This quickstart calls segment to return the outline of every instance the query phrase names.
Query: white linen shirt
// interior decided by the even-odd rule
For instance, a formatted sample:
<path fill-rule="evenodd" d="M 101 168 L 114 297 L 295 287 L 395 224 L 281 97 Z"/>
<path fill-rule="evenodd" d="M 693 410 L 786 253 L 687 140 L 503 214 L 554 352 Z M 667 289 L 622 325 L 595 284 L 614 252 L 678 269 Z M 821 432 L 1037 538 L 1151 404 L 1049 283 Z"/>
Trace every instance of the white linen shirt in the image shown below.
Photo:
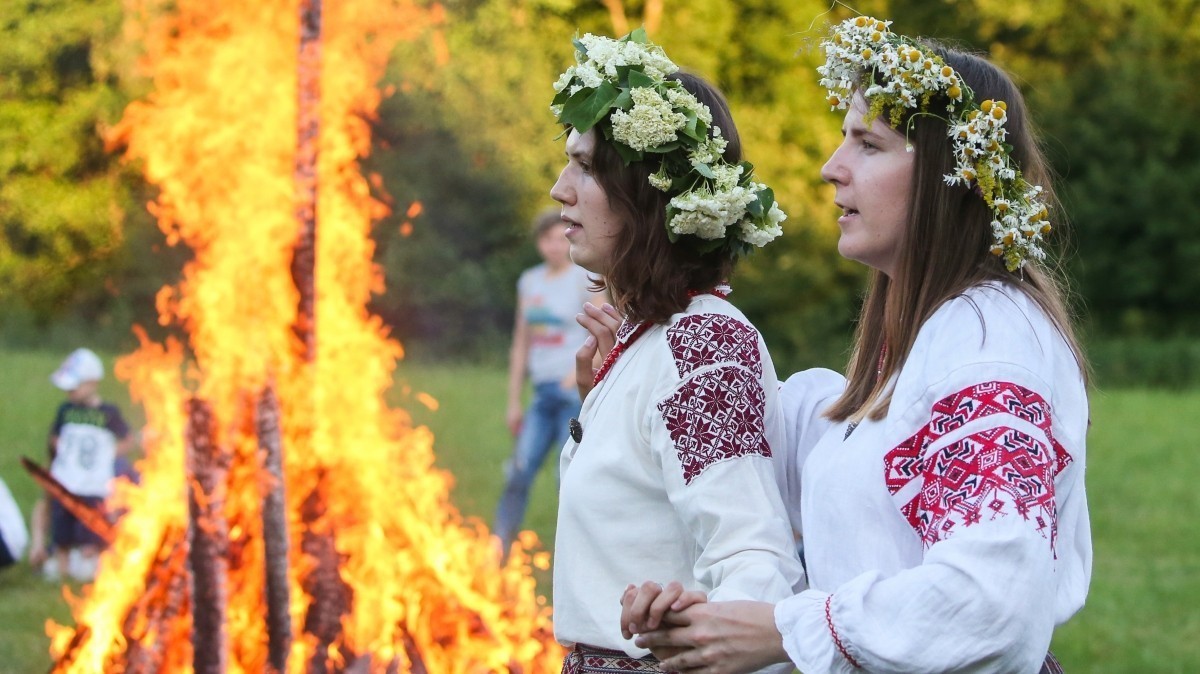
<path fill-rule="evenodd" d="M 807 456 L 793 456 L 792 466 L 802 466 L 801 516 L 809 589 L 776 605 L 775 618 L 792 661 L 804 672 L 1037 672 L 1055 629 L 1082 607 L 1089 583 L 1092 553 L 1084 476 L 1088 406 L 1079 363 L 1045 314 L 1027 295 L 1008 285 L 978 286 L 941 306 L 922 328 L 897 378 L 885 419 L 864 421 L 849 433 L 845 422 L 826 433 Z M 802 390 L 791 399 L 791 414 L 805 415 Z"/>
<path fill-rule="evenodd" d="M 749 599 L 775 602 L 802 588 L 803 574 L 773 472 L 771 453 L 782 450 L 784 438 L 776 375 L 761 337 L 736 307 L 713 295 L 700 295 L 666 324 L 652 325 L 619 356 L 608 373 L 586 398 L 581 411 L 582 441 L 568 440 L 561 454 L 560 504 L 554 555 L 554 627 L 557 640 L 568 647 L 577 643 L 620 651 L 639 658 L 649 653 L 620 635 L 620 597 L 629 583 L 680 580 L 686 588 L 707 592 L 712 600 Z M 624 323 L 617 336 L 620 343 L 628 340 L 635 327 Z"/>

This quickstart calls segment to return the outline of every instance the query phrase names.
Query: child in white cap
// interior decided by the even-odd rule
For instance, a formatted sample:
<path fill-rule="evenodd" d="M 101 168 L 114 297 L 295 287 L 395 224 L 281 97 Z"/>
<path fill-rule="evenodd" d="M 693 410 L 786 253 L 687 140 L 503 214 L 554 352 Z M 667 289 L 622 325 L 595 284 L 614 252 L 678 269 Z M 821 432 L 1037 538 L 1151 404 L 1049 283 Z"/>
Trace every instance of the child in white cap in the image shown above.
<path fill-rule="evenodd" d="M 51 463 L 50 474 L 69 491 L 86 502 L 99 507 L 110 493 L 116 459 L 127 453 L 133 441 L 128 426 L 118 407 L 102 400 L 97 387 L 104 374 L 104 367 L 100 358 L 91 350 L 80 348 L 71 353 L 50 378 L 54 385 L 68 394 L 57 410 L 48 440 Z M 64 572 L 77 580 L 85 581 L 94 578 L 97 555 L 104 541 L 54 499 L 43 499 L 34 509 L 34 540 L 30 560 L 36 567 L 46 561 L 47 551 L 44 541 L 46 518 L 48 513 L 54 559 L 44 570 L 48 578 L 55 580 Z"/>

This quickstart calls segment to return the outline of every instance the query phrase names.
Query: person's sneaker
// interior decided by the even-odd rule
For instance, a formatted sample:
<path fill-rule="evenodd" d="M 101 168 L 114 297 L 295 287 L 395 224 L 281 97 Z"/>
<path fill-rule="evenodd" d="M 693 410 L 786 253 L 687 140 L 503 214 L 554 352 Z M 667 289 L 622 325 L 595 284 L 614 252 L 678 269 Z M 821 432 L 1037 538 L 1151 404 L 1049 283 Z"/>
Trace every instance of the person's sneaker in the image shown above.
<path fill-rule="evenodd" d="M 90 582 L 94 580 L 97 571 L 98 559 L 98 555 L 85 555 L 76 549 L 71 551 L 68 567 L 68 573 L 72 579 L 82 582 Z"/>
<path fill-rule="evenodd" d="M 61 582 L 62 576 L 59 569 L 58 559 L 52 556 L 43 562 L 41 569 L 41 575 L 46 581 L 56 583 Z"/>

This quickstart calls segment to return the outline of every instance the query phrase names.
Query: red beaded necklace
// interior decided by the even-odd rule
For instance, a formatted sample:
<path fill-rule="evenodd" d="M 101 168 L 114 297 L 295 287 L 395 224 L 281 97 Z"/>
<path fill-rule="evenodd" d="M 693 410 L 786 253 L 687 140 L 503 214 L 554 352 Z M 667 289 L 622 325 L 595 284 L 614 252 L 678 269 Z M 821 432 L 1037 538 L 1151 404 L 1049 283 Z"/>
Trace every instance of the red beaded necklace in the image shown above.
<path fill-rule="evenodd" d="M 645 321 L 636 326 L 626 339 L 616 342 L 611 350 L 607 354 L 600 367 L 594 375 L 593 386 L 598 385 L 624 350 L 641 336 L 652 325 L 649 321 Z"/>
<path fill-rule="evenodd" d="M 622 353 L 651 327 L 652 323 L 644 321 L 635 327 L 625 339 L 619 339 L 605 357 L 600 367 L 594 375 L 593 386 L 598 385 Z M 705 291 L 688 291 L 688 297 L 692 298 L 700 294 L 711 294 L 724 300 L 728 293 L 722 288 L 715 288 Z"/>

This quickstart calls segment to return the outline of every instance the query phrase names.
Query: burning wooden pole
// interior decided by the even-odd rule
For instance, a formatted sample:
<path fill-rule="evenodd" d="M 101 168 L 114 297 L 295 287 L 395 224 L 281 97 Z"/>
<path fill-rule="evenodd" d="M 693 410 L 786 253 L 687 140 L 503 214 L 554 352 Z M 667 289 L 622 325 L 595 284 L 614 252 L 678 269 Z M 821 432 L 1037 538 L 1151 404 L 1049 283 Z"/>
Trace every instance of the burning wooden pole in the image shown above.
<path fill-rule="evenodd" d="M 81 625 L 76 629 L 72 638 L 66 647 L 63 653 L 48 671 L 48 674 L 65 674 L 73 664 L 75 655 L 90 636 L 90 628 L 86 625 Z"/>
<path fill-rule="evenodd" d="M 352 592 L 342 579 L 339 571 L 343 558 L 336 548 L 331 525 L 325 518 L 325 477 L 323 473 L 301 507 L 301 516 L 306 525 L 300 543 L 302 551 L 314 565 L 303 581 L 304 588 L 311 598 L 304 625 L 304 632 L 316 638 L 316 647 L 309 663 L 309 674 L 326 674 L 331 671 L 330 648 L 340 641 L 342 629 L 341 618 L 351 610 Z"/>
<path fill-rule="evenodd" d="M 230 459 L 218 442 L 212 410 L 204 401 L 192 397 L 187 404 L 188 423 L 186 441 L 190 523 L 189 530 L 193 609 L 193 667 L 195 674 L 225 674 L 227 661 L 227 637 L 225 627 L 227 609 L 228 526 L 223 512 L 225 485 Z"/>
<path fill-rule="evenodd" d="M 93 506 L 71 492 L 53 477 L 51 473 L 29 458 L 23 456 L 20 460 L 23 466 L 43 489 L 86 527 L 97 535 L 107 544 L 111 544 L 115 536 L 113 523 L 109 520 L 104 506 Z"/>
<path fill-rule="evenodd" d="M 315 357 L 315 278 L 318 182 L 320 78 L 321 74 L 321 0 L 301 0 L 299 7 L 300 35 L 298 56 L 297 137 L 294 172 L 297 195 L 296 211 L 299 229 L 291 264 L 291 276 L 299 294 L 297 317 L 293 329 L 303 345 L 304 361 L 311 363 Z"/>
<path fill-rule="evenodd" d="M 167 670 L 164 666 L 167 650 L 176 643 L 180 622 L 176 619 L 186 611 L 189 601 L 187 532 L 179 527 L 169 527 L 164 534 L 147 579 L 145 590 L 126 616 L 123 631 L 127 645 L 125 674 L 156 674 Z"/>
<path fill-rule="evenodd" d="M 297 142 L 294 174 L 298 201 L 296 210 L 299 228 L 291 265 L 291 276 L 299 295 L 294 332 L 301 343 L 303 357 L 311 376 L 316 360 L 316 265 L 320 100 L 322 11 L 321 0 L 301 0 L 299 6 L 300 34 L 298 59 Z M 304 631 L 317 638 L 317 645 L 309 664 L 309 673 L 323 674 L 329 670 L 328 649 L 340 640 L 342 616 L 349 612 L 352 593 L 339 574 L 340 558 L 335 545 L 333 532 L 324 520 L 323 480 L 318 480 L 312 492 L 307 495 L 301 514 L 304 527 L 300 550 L 314 563 L 301 583 L 311 599 L 305 619 Z M 299 444 L 298 451 L 305 451 L 312 438 L 310 421 L 315 411 L 311 399 L 300 403 L 310 409 L 296 421 L 302 428 L 296 436 Z"/>
<path fill-rule="evenodd" d="M 256 431 L 265 471 L 269 481 L 268 490 L 263 503 L 263 522 L 268 645 L 268 665 L 274 673 L 281 674 L 287 670 L 287 662 L 292 640 L 290 613 L 289 568 L 289 546 L 279 414 L 279 403 L 272 386 L 267 385 L 258 401 L 256 419 Z"/>

